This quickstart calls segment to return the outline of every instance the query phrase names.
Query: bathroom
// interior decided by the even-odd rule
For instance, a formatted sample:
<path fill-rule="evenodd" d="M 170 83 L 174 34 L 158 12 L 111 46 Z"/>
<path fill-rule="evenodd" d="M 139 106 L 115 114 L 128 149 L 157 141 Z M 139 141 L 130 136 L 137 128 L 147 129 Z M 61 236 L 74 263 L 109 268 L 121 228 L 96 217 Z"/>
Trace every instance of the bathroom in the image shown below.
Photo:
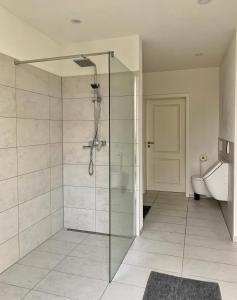
<path fill-rule="evenodd" d="M 152 1 L 152 6 L 138 5 L 136 14 L 131 0 L 124 12 L 125 3 L 94 5 L 88 2 L 75 4 L 43 0 L 44 6 L 35 0 L 23 0 L 24 4 L 11 0 L 0 0 L 0 226 L 0 300 L 84 300 L 91 299 L 100 300 L 145 299 L 146 287 L 152 271 L 168 275 L 218 283 L 224 300 L 235 300 L 237 292 L 236 226 L 234 177 L 235 171 L 235 114 L 236 34 L 233 30 L 226 35 L 220 52 L 216 53 L 218 43 L 209 37 L 210 43 L 196 45 L 191 36 L 184 40 L 183 49 L 178 38 L 172 39 L 171 29 L 162 17 L 161 2 L 166 16 L 166 20 L 170 20 L 170 2 Z M 228 182 L 225 186 L 225 197 L 216 200 L 204 191 L 199 200 L 194 200 L 193 175 L 200 177 L 218 160 L 228 162 Z M 174 25 L 188 19 L 189 14 L 178 10 L 191 4 L 183 3 L 180 7 L 177 2 Z M 189 10 L 198 10 L 197 21 L 204 18 L 206 8 L 211 15 L 209 6 L 198 6 L 195 0 Z M 155 38 L 153 24 L 168 31 L 165 39 L 159 29 Z M 145 24 L 137 24 L 140 17 L 153 20 Z M 218 11 L 220 5 L 213 0 L 210 6 Z M 151 207 L 144 219 L 143 205 Z M 197 34 L 200 40 L 204 33 L 200 30 Z M 172 53 L 177 45 L 177 56 Z M 177 26 L 179 34 L 184 32 Z M 166 25 L 158 26 L 161 21 Z"/>

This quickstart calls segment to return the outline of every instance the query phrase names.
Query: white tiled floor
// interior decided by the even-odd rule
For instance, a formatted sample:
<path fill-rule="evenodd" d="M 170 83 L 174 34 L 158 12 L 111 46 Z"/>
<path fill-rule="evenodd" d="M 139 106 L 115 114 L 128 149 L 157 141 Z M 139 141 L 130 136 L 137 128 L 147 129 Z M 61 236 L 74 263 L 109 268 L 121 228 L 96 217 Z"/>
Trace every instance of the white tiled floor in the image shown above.
<path fill-rule="evenodd" d="M 109 261 L 108 249 L 109 241 L 107 236 L 62 230 L 41 245 L 0 275 L 0 300 L 18 300 L 22 299 L 29 300 L 68 300 L 72 299 L 77 300 L 97 300 L 101 298 L 108 284 L 108 259 Z"/>
<path fill-rule="evenodd" d="M 144 289 L 151 270 L 173 275 L 208 281 L 218 282 L 220 284 L 223 300 L 232 300 L 237 299 L 237 244 L 233 244 L 230 239 L 224 220 L 217 201 L 210 199 L 202 199 L 199 201 L 185 198 L 183 194 L 159 192 L 160 193 L 150 192 L 145 195 L 145 205 L 151 205 L 152 207 L 145 220 L 144 225 L 144 230 L 141 236 L 135 240 L 116 276 L 114 282 L 126 285 L 123 290 L 129 290 L 130 294 L 135 293 L 129 299 L 141 300 L 143 295 L 138 293 Z M 105 293 L 111 295 L 111 299 L 126 299 L 118 296 L 116 297 L 118 286 L 110 285 Z"/>
<path fill-rule="evenodd" d="M 0 275 L 0 300 L 88 300 L 141 300 L 151 270 L 173 275 L 187 277 L 207 281 L 215 281 L 220 284 L 223 300 L 237 300 L 237 244 L 233 244 L 230 240 L 229 235 L 217 202 L 212 199 L 203 199 L 199 201 L 186 198 L 180 193 L 149 192 L 145 197 L 145 204 L 153 205 L 144 222 L 144 230 L 141 236 L 135 240 L 112 283 L 108 285 L 108 240 L 105 236 L 74 232 L 61 231 L 29 254 L 16 264 Z"/>

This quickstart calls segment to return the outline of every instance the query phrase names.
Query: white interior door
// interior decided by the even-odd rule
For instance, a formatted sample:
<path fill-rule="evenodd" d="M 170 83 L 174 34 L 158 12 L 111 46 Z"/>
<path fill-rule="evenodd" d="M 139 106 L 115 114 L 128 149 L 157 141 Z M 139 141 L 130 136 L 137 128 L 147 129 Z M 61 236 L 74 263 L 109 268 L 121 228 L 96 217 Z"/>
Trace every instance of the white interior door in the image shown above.
<path fill-rule="evenodd" d="M 185 99 L 153 99 L 147 101 L 147 131 L 146 135 L 147 139 L 146 143 L 147 155 L 147 186 L 148 190 L 170 191 L 175 192 L 185 192 L 185 114 Z"/>

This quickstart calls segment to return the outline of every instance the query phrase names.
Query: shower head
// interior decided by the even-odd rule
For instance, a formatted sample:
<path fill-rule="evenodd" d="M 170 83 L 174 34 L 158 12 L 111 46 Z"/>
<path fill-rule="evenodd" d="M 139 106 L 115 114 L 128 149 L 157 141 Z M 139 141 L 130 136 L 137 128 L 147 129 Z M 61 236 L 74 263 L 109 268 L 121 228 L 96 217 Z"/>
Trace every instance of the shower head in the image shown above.
<path fill-rule="evenodd" d="M 73 61 L 81 67 L 96 67 L 95 63 L 91 61 L 91 60 L 86 57 L 81 58 L 83 59 L 77 59 Z"/>

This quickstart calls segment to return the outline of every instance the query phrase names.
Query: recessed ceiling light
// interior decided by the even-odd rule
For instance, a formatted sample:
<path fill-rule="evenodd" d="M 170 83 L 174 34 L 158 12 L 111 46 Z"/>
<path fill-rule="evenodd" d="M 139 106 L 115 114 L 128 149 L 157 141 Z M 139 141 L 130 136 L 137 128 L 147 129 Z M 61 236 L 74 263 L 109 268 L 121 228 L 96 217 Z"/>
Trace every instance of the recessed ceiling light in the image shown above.
<path fill-rule="evenodd" d="M 200 5 L 204 5 L 209 3 L 212 1 L 210 0 L 198 0 L 198 2 Z"/>
<path fill-rule="evenodd" d="M 81 20 L 79 19 L 71 19 L 71 23 L 76 24 L 80 24 L 81 22 Z"/>

